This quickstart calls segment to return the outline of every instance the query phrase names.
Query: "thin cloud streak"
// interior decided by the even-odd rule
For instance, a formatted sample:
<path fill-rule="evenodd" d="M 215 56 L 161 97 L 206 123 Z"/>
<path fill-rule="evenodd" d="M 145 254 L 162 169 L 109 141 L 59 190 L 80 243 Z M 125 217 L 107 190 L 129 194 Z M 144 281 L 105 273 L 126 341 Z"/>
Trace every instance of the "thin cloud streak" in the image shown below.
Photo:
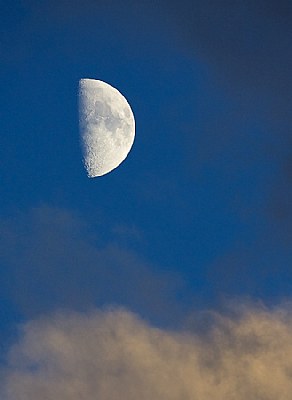
<path fill-rule="evenodd" d="M 19 341 L 10 349 L 7 365 L 3 372 L 3 377 L 1 398 L 5 400 L 30 400 L 47 399 L 78 400 L 83 399 L 132 400 L 137 399 L 184 400 L 189 399 L 212 400 L 286 400 L 292 391 L 292 323 L 291 312 L 284 307 L 274 310 L 269 310 L 248 305 L 232 316 L 213 314 L 211 327 L 205 330 L 204 334 L 188 330 L 177 332 L 159 329 L 151 326 L 129 311 L 118 309 L 91 312 L 87 314 L 65 313 L 35 320 L 27 323 L 22 327 Z"/>

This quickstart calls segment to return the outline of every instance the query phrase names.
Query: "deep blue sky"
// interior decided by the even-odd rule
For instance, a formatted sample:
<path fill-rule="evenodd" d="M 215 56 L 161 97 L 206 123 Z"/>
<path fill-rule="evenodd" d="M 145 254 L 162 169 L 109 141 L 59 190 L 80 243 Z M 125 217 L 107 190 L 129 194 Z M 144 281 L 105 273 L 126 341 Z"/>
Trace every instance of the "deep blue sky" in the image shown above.
<path fill-rule="evenodd" d="M 291 296 L 292 286 L 292 223 L 291 84 L 291 11 L 288 1 L 239 1 L 233 2 L 201 1 L 133 2 L 129 1 L 7 1 L 1 3 L 1 57 L 0 173 L 1 301 L 0 324 L 3 337 L 8 338 L 17 322 L 64 307 L 77 310 L 111 304 L 123 305 L 160 324 L 175 325 L 194 308 L 219 307 L 225 299 L 252 298 L 272 305 Z M 101 178 L 88 179 L 82 164 L 78 135 L 77 90 L 79 78 L 95 78 L 109 83 L 120 90 L 129 101 L 136 119 L 136 139 L 129 157 L 119 168 Z"/>

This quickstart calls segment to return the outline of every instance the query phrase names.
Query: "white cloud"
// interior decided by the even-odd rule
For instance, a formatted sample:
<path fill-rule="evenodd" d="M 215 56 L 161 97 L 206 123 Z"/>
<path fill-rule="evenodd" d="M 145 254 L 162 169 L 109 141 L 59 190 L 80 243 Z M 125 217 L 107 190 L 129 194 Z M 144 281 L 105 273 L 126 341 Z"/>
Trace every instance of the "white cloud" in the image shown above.
<path fill-rule="evenodd" d="M 142 321 L 136 316 L 124 310 L 97 311 L 88 314 L 66 313 L 25 323 L 18 343 L 11 348 L 3 377 L 1 399 L 10 400 L 93 400 L 189 400 L 288 400 L 292 392 L 292 318 L 288 311 L 282 310 L 271 311 L 245 306 L 237 317 L 216 316 L 212 325 L 204 335 L 188 331 L 174 332 L 155 328 Z"/>

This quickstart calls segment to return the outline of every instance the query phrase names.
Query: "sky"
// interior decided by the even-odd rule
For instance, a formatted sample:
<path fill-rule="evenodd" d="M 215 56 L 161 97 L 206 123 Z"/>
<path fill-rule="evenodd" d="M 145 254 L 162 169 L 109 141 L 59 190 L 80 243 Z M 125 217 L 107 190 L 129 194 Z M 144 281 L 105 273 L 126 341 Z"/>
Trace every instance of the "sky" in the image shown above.
<path fill-rule="evenodd" d="M 292 248 L 291 23 L 291 2 L 287 0 L 224 0 L 112 1 L 17 0 L 0 2 L 0 72 L 1 76 L 0 145 L 0 305 L 0 395 L 4 400 L 67 399 L 169 399 L 284 400 L 291 391 L 292 350 Z M 89 179 L 83 166 L 78 127 L 78 83 L 81 78 L 99 79 L 117 88 L 127 99 L 135 115 L 136 133 L 134 145 L 126 160 L 116 169 L 105 176 Z M 274 362 L 273 376 L 268 367 Z"/>

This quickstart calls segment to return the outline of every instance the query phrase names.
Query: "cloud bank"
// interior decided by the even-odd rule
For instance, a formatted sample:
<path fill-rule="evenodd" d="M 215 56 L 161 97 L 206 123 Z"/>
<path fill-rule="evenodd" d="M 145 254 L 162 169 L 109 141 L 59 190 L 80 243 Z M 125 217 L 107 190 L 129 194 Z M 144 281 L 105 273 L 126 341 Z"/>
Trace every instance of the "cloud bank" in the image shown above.
<path fill-rule="evenodd" d="M 214 314 L 211 323 L 204 333 L 188 329 L 178 332 L 159 329 L 149 325 L 133 314 L 125 310 L 115 310 L 95 311 L 87 314 L 73 313 L 65 313 L 28 322 L 22 328 L 19 340 L 10 350 L 6 367 L 3 372 L 3 377 L 1 398 L 5 400 L 37 400 L 41 399 L 84 400 L 95 399 L 118 400 L 151 400 L 155 399 L 164 400 L 247 400 L 287 400 L 292 392 L 292 314 L 284 308 L 272 311 L 245 305 L 237 315 L 230 316 Z"/>

